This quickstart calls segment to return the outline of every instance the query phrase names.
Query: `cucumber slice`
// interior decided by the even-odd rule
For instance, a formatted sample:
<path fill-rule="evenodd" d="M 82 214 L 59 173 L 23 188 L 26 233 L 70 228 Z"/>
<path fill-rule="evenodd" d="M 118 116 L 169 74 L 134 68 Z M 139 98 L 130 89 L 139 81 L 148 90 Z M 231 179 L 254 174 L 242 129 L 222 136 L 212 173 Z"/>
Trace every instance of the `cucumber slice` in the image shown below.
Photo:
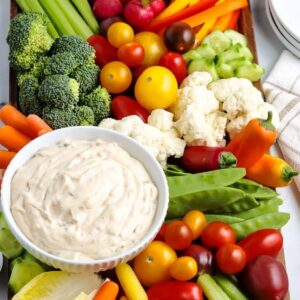
<path fill-rule="evenodd" d="M 242 58 L 237 58 L 230 61 L 228 63 L 233 69 L 237 69 L 235 68 L 246 65 L 250 65 L 252 63 L 244 57 L 240 57 Z"/>
<path fill-rule="evenodd" d="M 211 74 L 213 80 L 215 80 L 219 79 L 219 77 L 216 70 L 214 62 L 208 60 L 204 58 L 201 58 L 199 59 L 194 60 L 189 64 L 188 69 L 188 73 L 190 74 L 197 71 L 200 72 L 200 71 L 207 72 Z"/>
<path fill-rule="evenodd" d="M 231 39 L 226 36 L 223 32 L 219 30 L 215 30 L 207 36 L 205 38 L 202 43 L 203 44 L 207 44 L 210 46 L 215 50 L 216 54 L 218 54 L 228 49 L 232 44 L 232 43 Z"/>
<path fill-rule="evenodd" d="M 236 69 L 236 77 L 240 78 L 244 78 L 248 79 L 253 82 L 257 81 L 261 78 L 264 73 L 264 69 L 258 65 L 256 64 L 250 64 L 252 65 L 247 65 L 241 66 Z"/>
<path fill-rule="evenodd" d="M 232 42 L 233 46 L 234 45 L 238 43 L 239 43 L 244 46 L 247 46 L 247 37 L 244 35 L 234 30 L 228 29 L 229 30 L 225 30 L 224 33 Z"/>
<path fill-rule="evenodd" d="M 229 78 L 234 77 L 234 69 L 231 65 L 223 63 L 216 65 L 216 70 L 220 78 Z"/>
<path fill-rule="evenodd" d="M 10 229 L 5 228 L 1 228 L 0 231 L 0 251 L 6 258 L 10 259 L 14 258 L 18 256 L 22 253 L 24 249 L 23 248 L 15 238 L 9 230 Z"/>
<path fill-rule="evenodd" d="M 253 56 L 251 52 L 247 47 L 240 45 L 242 44 L 237 44 L 235 45 L 234 45 L 224 52 L 217 55 L 217 63 L 227 63 L 230 61 L 241 58 L 245 58 L 247 60 L 251 62 L 253 61 Z"/>
<path fill-rule="evenodd" d="M 202 44 L 201 46 L 196 49 L 191 50 L 182 55 L 186 61 L 186 62 L 190 62 L 192 60 L 196 59 L 205 58 L 208 60 L 209 60 L 213 61 L 216 55 L 216 53 L 215 51 L 210 45 L 206 44 Z"/>

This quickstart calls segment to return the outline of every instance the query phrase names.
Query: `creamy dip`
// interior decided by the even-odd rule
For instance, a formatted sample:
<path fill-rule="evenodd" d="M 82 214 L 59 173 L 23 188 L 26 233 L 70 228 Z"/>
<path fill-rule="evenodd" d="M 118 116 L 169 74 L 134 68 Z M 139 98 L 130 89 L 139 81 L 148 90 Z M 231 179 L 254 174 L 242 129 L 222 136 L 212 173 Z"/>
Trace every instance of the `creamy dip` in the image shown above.
<path fill-rule="evenodd" d="M 131 247 L 143 238 L 149 229 L 153 221 L 157 206 L 157 189 L 142 164 L 131 156 L 117 144 L 97 140 L 95 141 L 64 141 L 40 150 L 22 167 L 18 169 L 12 180 L 11 194 L 12 204 L 11 208 L 14 219 L 25 235 L 35 244 L 48 252 L 64 258 L 79 259 L 96 259 L 103 258 L 118 254 Z"/>

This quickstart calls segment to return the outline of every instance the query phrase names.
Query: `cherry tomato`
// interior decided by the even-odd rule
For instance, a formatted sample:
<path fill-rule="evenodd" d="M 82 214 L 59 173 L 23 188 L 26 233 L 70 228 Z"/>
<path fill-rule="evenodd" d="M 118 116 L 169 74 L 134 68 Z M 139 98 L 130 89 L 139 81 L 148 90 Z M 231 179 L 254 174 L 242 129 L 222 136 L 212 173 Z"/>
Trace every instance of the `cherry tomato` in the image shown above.
<path fill-rule="evenodd" d="M 175 77 L 171 71 L 163 67 L 159 66 L 153 66 L 146 69 L 139 77 L 136 82 L 134 91 L 137 101 L 145 108 L 149 110 L 157 109 L 159 108 L 164 109 L 170 106 L 176 99 L 177 91 L 178 87 L 177 82 Z"/>
<path fill-rule="evenodd" d="M 216 221 L 209 224 L 205 227 L 201 235 L 201 240 L 204 245 L 210 248 L 218 247 L 216 248 L 218 248 L 225 244 L 234 243 L 236 242 L 236 235 L 233 229 L 227 224 L 223 222 Z"/>
<path fill-rule="evenodd" d="M 108 92 L 116 94 L 116 93 L 120 93 L 126 90 L 130 86 L 132 79 L 132 75 L 130 69 L 123 63 L 118 61 L 114 61 L 105 65 L 102 69 L 100 75 L 100 81 L 102 86 L 106 88 Z"/>
<path fill-rule="evenodd" d="M 244 239 L 237 244 L 242 247 L 246 254 L 248 262 L 252 261 L 256 256 L 263 255 L 276 256 L 282 248 L 283 244 L 283 238 L 281 233 L 279 230 L 271 229 L 263 229 L 252 233 Z"/>
<path fill-rule="evenodd" d="M 190 211 L 184 216 L 183 221 L 191 230 L 193 234 L 193 240 L 197 239 L 200 236 L 206 225 L 206 218 L 204 214 L 200 211 L 194 210 L 192 211 Z"/>
<path fill-rule="evenodd" d="M 127 43 L 121 46 L 118 50 L 118 56 L 119 60 L 126 64 L 127 66 L 131 67 L 140 66 L 143 61 L 145 54 L 144 48 L 138 43 L 136 42 L 130 42 L 132 43 Z"/>
<path fill-rule="evenodd" d="M 149 114 L 147 110 L 146 110 L 137 102 L 133 99 L 127 96 L 121 95 L 117 95 L 119 96 L 114 97 L 111 103 L 111 106 L 112 112 L 115 118 L 119 120 L 131 115 L 136 115 L 140 117 L 146 124 L 148 119 Z"/>
<path fill-rule="evenodd" d="M 165 235 L 165 239 L 166 243 L 176 250 L 183 250 L 188 247 L 191 243 L 193 238 L 193 234 L 191 230 L 184 222 L 180 221 L 174 221 L 170 223 L 169 223 L 166 230 Z"/>
<path fill-rule="evenodd" d="M 234 244 L 225 244 L 218 249 L 216 255 L 216 259 L 217 265 L 221 271 L 227 274 L 236 274 L 242 271 L 246 264 L 247 260 L 246 254 L 243 249 L 239 246 Z"/>
<path fill-rule="evenodd" d="M 134 40 L 134 41 L 139 43 L 143 47 L 145 52 L 145 56 L 142 64 L 146 66 L 158 65 L 160 57 L 164 54 L 167 50 L 163 42 L 162 38 L 158 35 L 152 32 L 150 32 L 144 31 L 146 32 L 141 32 L 135 35 Z"/>
<path fill-rule="evenodd" d="M 125 44 L 133 41 L 134 37 L 134 32 L 132 28 L 129 24 L 122 22 L 116 22 L 112 24 L 111 24 L 109 28 L 108 27 L 107 36 L 108 40 L 112 46 L 118 48 Z"/>
<path fill-rule="evenodd" d="M 183 257 L 179 257 L 171 266 L 170 269 L 170 273 L 173 278 L 180 281 L 186 281 L 190 280 L 196 276 L 198 271 L 197 263 L 195 259 L 191 257 L 187 256 L 181 256 Z"/>
<path fill-rule="evenodd" d="M 107 36 L 107 32 L 110 26 L 111 25 L 116 22 L 121 22 L 123 21 L 121 17 L 117 16 L 113 16 L 105 19 L 101 21 L 100 25 L 99 32 L 101 35 Z"/>
<path fill-rule="evenodd" d="M 165 222 L 160 229 L 158 233 L 155 238 L 155 240 L 165 241 L 164 240 L 164 238 L 167 227 L 167 225 Z"/>
<path fill-rule="evenodd" d="M 161 241 L 154 241 L 149 244 L 149 246 L 136 257 L 133 262 L 133 267 L 136 274 L 141 283 L 146 286 L 151 286 L 157 283 L 168 280 L 171 278 L 169 271 L 170 266 L 176 261 L 177 257 L 176 253 L 170 246 L 165 243 Z"/>
<path fill-rule="evenodd" d="M 118 60 L 117 59 L 117 49 L 110 44 L 106 38 L 100 35 L 92 35 L 87 41 L 95 50 L 96 54 L 96 58 L 95 60 L 97 65 L 101 67 L 112 61 Z"/>
<path fill-rule="evenodd" d="M 176 78 L 178 83 L 180 84 L 187 75 L 187 68 L 186 63 L 184 59 L 181 54 L 174 52 L 167 52 L 162 55 L 160 59 L 159 64 L 160 65 L 167 68 L 172 71 Z"/>

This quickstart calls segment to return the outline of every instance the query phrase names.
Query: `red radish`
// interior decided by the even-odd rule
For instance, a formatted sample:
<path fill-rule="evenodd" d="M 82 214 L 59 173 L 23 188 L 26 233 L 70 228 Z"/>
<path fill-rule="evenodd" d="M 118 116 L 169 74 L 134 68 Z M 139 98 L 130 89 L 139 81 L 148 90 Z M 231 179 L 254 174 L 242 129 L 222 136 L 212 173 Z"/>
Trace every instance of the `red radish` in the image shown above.
<path fill-rule="evenodd" d="M 110 1 L 104 0 L 97 0 L 94 2 L 93 9 L 94 13 L 96 17 L 100 19 L 104 19 L 115 16 L 120 15 L 121 15 L 123 8 L 123 6 L 120 0 L 108 0 Z"/>
<path fill-rule="evenodd" d="M 141 28 L 147 26 L 155 16 L 165 8 L 165 4 L 163 0 L 155 0 L 151 1 L 147 0 L 130 0 L 125 6 L 124 12 L 124 16 L 128 23 L 134 27 L 139 28 Z"/>

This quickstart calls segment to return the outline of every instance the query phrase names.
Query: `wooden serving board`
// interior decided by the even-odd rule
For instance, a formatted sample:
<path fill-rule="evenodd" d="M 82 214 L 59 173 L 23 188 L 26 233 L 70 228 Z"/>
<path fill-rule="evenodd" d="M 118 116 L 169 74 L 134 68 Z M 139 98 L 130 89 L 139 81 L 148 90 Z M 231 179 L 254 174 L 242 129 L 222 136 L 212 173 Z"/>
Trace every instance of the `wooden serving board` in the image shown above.
<path fill-rule="evenodd" d="M 249 6 L 241 11 L 238 24 L 239 32 L 247 36 L 248 40 L 248 46 L 253 54 L 254 56 L 254 61 L 258 64 L 258 59 L 256 46 L 254 28 L 253 24 L 253 20 L 250 3 L 250 0 L 249 0 Z M 10 68 L 9 73 L 10 80 L 9 83 L 9 103 L 17 107 L 18 88 L 16 80 L 16 72 Z M 15 17 L 19 12 L 19 10 L 15 0 L 11 0 L 11 8 L 10 12 L 11 14 L 11 18 Z M 278 260 L 285 264 L 284 257 L 284 253 L 282 250 L 278 257 Z M 254 84 L 259 90 L 263 92 L 261 82 L 259 81 Z M 290 300 L 289 294 L 284 300 Z M 12 298 L 9 296 L 8 300 Z"/>

